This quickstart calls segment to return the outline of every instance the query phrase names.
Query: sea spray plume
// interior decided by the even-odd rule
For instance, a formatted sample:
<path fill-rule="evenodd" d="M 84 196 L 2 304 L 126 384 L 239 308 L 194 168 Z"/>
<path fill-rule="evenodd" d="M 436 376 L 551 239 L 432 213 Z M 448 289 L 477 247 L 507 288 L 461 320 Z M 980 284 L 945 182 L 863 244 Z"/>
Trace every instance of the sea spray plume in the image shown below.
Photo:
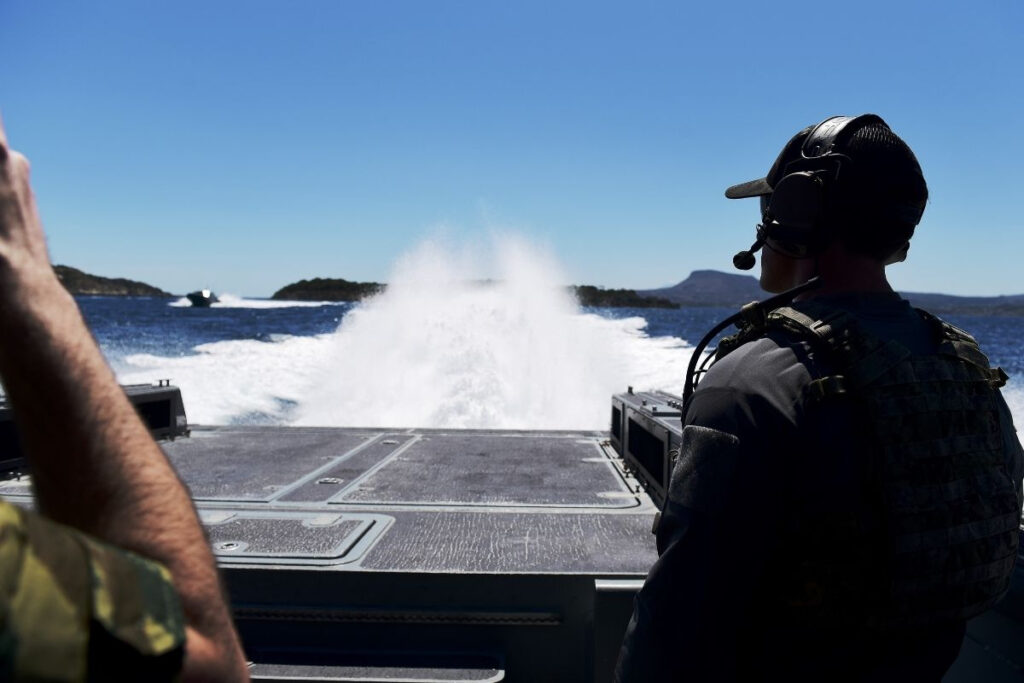
<path fill-rule="evenodd" d="M 610 394 L 630 384 L 674 388 L 681 383 L 687 355 L 678 339 L 649 340 L 643 333 L 643 319 L 611 320 L 581 313 L 565 286 L 567 281 L 553 257 L 523 240 L 508 236 L 495 238 L 487 260 L 478 253 L 447 248 L 429 241 L 399 260 L 386 291 L 347 314 L 334 337 L 334 349 L 296 410 L 297 423 L 308 425 L 526 429 L 567 428 L 606 429 Z M 481 282 L 483 259 L 496 279 Z"/>
<path fill-rule="evenodd" d="M 563 287 L 565 280 L 551 255 L 513 238 L 500 238 L 488 249 L 451 249 L 430 242 L 404 256 L 396 266 L 390 293 L 348 313 L 337 333 L 313 336 L 269 335 L 266 340 L 227 340 L 199 345 L 186 356 L 123 355 L 115 349 L 106 349 L 123 384 L 170 378 L 181 388 L 191 424 L 311 424 L 335 426 L 414 426 L 608 429 L 610 394 L 632 386 L 680 391 L 690 349 L 675 337 L 647 338 L 644 318 L 612 319 L 580 312 Z M 499 279 L 487 285 L 480 281 L 487 274 Z"/>

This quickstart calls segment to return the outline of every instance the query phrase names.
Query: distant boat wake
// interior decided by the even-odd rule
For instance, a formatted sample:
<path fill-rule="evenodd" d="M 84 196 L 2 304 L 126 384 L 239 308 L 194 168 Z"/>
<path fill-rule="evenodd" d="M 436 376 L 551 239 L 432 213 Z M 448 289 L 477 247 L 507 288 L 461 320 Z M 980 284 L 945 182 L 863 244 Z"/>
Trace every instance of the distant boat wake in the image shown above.
<path fill-rule="evenodd" d="M 218 295 L 219 301 L 211 304 L 209 308 L 241 308 L 264 309 L 307 307 L 316 307 L 330 305 L 346 305 L 350 302 L 314 301 L 296 301 L 265 299 L 250 299 L 231 294 Z M 191 307 L 192 303 L 184 296 L 168 304 L 173 307 Z"/>

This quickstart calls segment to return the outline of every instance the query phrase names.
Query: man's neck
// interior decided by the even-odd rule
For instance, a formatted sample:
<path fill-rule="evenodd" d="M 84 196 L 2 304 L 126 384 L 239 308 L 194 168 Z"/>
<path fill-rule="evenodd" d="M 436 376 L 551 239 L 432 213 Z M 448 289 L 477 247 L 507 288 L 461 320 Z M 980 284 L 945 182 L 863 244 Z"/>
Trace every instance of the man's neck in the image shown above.
<path fill-rule="evenodd" d="M 821 296 L 848 293 L 891 293 L 893 289 L 887 279 L 884 264 L 873 258 L 853 253 L 841 248 L 830 248 L 814 259 L 808 260 L 804 272 L 800 272 L 801 282 L 805 281 L 816 275 L 821 276 L 821 285 L 798 298 L 805 299 Z"/>

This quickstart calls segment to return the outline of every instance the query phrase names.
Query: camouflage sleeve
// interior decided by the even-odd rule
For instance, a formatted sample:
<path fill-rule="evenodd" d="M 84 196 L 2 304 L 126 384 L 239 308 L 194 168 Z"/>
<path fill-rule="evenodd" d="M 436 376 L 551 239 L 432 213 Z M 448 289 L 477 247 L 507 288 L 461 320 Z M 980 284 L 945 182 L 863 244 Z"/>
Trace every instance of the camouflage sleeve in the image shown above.
<path fill-rule="evenodd" d="M 181 606 L 166 569 L 154 562 L 106 545 L 83 534 L 0 501 L 0 680 L 95 681 L 134 680 L 177 681 L 183 660 L 185 631 Z"/>

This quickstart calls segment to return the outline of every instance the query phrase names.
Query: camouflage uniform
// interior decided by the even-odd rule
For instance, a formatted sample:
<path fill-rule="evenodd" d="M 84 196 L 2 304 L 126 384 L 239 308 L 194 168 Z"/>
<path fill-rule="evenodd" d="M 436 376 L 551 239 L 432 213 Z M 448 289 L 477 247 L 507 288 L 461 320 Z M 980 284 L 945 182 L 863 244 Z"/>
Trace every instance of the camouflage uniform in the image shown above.
<path fill-rule="evenodd" d="M 185 628 L 181 606 L 167 570 L 159 564 L 102 543 L 75 530 L 0 501 L 0 680 L 29 681 L 171 681 L 179 678 L 184 650 Z"/>

